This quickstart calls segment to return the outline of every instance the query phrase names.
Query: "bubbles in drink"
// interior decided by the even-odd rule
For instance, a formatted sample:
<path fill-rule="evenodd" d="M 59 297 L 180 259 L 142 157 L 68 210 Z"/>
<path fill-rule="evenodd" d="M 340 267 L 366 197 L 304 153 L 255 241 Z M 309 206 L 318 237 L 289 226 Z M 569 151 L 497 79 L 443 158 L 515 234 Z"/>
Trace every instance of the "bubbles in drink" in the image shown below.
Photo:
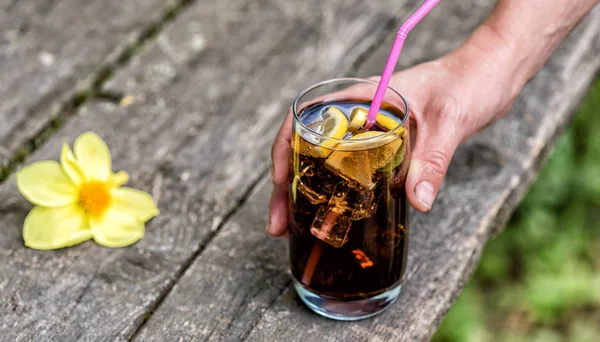
<path fill-rule="evenodd" d="M 323 191 L 327 184 L 323 184 L 318 182 L 319 179 L 315 179 L 318 181 L 314 181 L 313 177 L 316 171 L 313 165 L 302 165 L 302 169 L 297 177 L 298 177 L 298 181 L 297 188 L 311 204 L 319 204 L 327 201 L 327 197 L 326 194 L 318 193 Z M 310 164 L 308 161 L 306 164 Z"/>

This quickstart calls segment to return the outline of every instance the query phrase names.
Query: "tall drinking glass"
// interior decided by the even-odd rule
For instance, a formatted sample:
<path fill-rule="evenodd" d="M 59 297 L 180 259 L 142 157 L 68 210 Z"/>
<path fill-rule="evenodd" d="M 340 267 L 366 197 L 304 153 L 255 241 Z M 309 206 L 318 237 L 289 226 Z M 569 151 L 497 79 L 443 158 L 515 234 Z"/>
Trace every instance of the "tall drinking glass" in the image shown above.
<path fill-rule="evenodd" d="M 402 96 L 392 88 L 387 89 L 382 107 L 373 126 L 365 127 L 369 106 L 378 84 L 370 80 L 346 78 L 324 81 L 305 90 L 295 99 L 293 107 L 294 121 L 293 127 L 290 190 L 290 260 L 295 289 L 306 305 L 321 315 L 338 320 L 356 320 L 373 316 L 390 306 L 399 295 L 406 263 L 408 229 L 407 222 L 408 211 L 404 185 L 410 159 L 408 105 Z"/>

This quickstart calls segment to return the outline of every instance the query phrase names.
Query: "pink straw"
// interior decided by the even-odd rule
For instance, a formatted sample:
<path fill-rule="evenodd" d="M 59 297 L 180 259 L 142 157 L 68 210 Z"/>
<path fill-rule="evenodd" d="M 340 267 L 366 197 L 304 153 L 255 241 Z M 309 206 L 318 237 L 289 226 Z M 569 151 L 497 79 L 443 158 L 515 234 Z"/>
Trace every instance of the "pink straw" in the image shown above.
<path fill-rule="evenodd" d="M 369 128 L 375 123 L 377 114 L 380 108 L 387 88 L 401 52 L 403 45 L 408 34 L 412 29 L 422 19 L 438 4 L 440 0 L 427 0 L 412 16 L 407 19 L 397 32 L 397 36 L 385 66 L 385 68 L 371 105 L 368 115 L 366 127 Z"/>

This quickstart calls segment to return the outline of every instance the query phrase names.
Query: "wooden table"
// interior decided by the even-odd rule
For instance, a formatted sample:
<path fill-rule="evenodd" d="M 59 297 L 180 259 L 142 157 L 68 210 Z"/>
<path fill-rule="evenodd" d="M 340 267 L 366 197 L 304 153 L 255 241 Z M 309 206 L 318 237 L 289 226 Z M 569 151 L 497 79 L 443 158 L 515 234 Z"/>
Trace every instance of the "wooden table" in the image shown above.
<path fill-rule="evenodd" d="M 267 238 L 264 233 L 269 192 L 270 144 L 291 101 L 301 89 L 320 80 L 346 75 L 366 76 L 380 73 L 397 25 L 420 2 L 395 0 L 362 1 L 206 0 L 4 1 L 0 2 L 0 162 L 2 166 L 0 190 L 0 340 L 5 341 L 190 341 L 426 341 L 433 333 L 475 267 L 486 242 L 498 232 L 531 183 L 555 139 L 569 121 L 600 65 L 600 6 L 568 38 L 536 78 L 526 88 L 509 116 L 459 148 L 436 205 L 429 214 L 412 213 L 408 275 L 400 300 L 381 316 L 353 323 L 340 323 L 318 317 L 302 305 L 290 285 L 285 241 Z M 17 193 L 13 173 L 20 164 L 58 157 L 61 144 L 90 129 L 103 136 L 112 150 L 115 168 L 130 172 L 131 185 L 152 193 L 162 213 L 148 224 L 145 239 L 124 249 L 107 249 L 91 242 L 63 250 L 44 252 L 24 248 L 21 234 L 23 220 L 31 206 Z M 459 45 L 491 10 L 492 0 L 445 1 L 411 33 L 401 59 L 402 68 L 443 55 Z"/>

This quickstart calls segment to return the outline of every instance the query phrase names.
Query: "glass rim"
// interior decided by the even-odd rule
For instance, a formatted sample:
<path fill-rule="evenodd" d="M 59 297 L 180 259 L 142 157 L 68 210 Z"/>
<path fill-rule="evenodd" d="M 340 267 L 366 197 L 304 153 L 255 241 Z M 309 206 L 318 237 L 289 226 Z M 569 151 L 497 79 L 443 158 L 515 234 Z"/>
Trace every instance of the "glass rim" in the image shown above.
<path fill-rule="evenodd" d="M 348 77 L 350 78 L 335 78 L 319 82 L 303 90 L 295 99 L 293 103 L 292 110 L 295 121 L 300 124 L 302 128 L 308 130 L 310 133 L 327 140 L 339 143 L 355 143 L 373 140 L 378 140 L 393 134 L 399 127 L 404 127 L 409 117 L 409 105 L 405 98 L 397 91 L 389 86 L 387 86 L 387 89 L 398 96 L 404 104 L 404 115 L 401 119 L 399 124 L 395 127 L 382 135 L 371 137 L 351 140 L 339 139 L 325 136 L 319 133 L 314 131 L 303 123 L 298 116 L 298 105 L 301 98 L 312 91 L 318 88 L 329 84 L 345 82 L 364 83 L 374 85 L 376 88 L 380 83 L 369 79 L 355 78 Z"/>

